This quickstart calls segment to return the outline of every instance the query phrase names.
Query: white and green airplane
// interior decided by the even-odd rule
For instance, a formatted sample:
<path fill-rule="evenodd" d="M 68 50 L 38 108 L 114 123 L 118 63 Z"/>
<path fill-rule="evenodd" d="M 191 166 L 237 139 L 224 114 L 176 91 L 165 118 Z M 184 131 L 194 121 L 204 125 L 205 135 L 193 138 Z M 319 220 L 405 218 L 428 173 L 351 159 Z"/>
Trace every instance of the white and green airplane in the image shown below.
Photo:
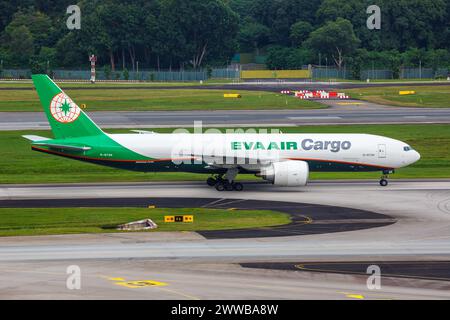
<path fill-rule="evenodd" d="M 52 130 L 55 139 L 28 135 L 24 137 L 32 141 L 32 150 L 73 159 L 118 168 L 146 172 L 171 172 L 178 171 L 211 174 L 206 183 L 220 191 L 243 190 L 243 185 L 235 180 L 238 173 L 252 173 L 278 186 L 303 186 L 307 184 L 310 171 L 325 171 L 329 172 L 344 171 L 352 172 L 367 171 L 382 171 L 380 185 L 384 186 L 388 185 L 387 175 L 393 173 L 395 169 L 407 166 L 419 160 L 421 155 L 404 142 L 385 137 L 365 134 L 250 134 L 242 133 L 224 134 L 220 133 L 206 134 L 179 133 L 163 134 L 144 132 L 125 134 L 108 134 L 103 131 L 46 75 L 33 75 L 33 81 Z"/>

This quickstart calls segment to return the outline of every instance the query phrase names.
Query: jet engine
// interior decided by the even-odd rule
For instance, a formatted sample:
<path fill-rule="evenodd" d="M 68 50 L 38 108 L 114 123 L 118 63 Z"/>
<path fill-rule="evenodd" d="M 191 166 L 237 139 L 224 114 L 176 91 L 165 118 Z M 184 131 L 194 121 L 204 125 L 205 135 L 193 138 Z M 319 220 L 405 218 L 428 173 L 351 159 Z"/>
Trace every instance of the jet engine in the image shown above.
<path fill-rule="evenodd" d="M 301 161 L 296 161 L 288 160 L 290 161 L 275 162 L 266 167 L 262 168 L 260 175 L 263 179 L 270 182 L 275 185 L 280 186 L 294 187 L 295 186 L 304 186 L 307 184 L 309 175 L 309 167 L 307 162 Z"/>

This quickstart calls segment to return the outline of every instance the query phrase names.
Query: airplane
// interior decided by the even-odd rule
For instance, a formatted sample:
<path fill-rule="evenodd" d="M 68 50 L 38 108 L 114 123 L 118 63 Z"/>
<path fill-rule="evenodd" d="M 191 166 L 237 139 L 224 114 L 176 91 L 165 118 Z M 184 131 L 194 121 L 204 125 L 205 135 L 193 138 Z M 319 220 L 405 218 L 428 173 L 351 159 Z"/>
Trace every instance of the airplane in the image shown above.
<path fill-rule="evenodd" d="M 186 132 L 165 134 L 136 130 L 128 134 L 108 134 L 98 127 L 83 110 L 46 75 L 33 75 L 32 79 L 53 133 L 54 139 L 29 135 L 22 136 L 31 141 L 31 150 L 105 166 L 143 172 L 181 172 L 206 173 L 210 175 L 206 182 L 210 186 L 219 191 L 243 191 L 243 184 L 234 180 L 239 173 L 248 173 L 253 174 L 277 186 L 307 186 L 310 171 L 343 172 L 356 172 L 381 171 L 380 185 L 384 187 L 388 185 L 388 175 L 394 173 L 396 169 L 410 165 L 420 160 L 420 154 L 404 142 L 386 137 L 366 134 L 256 134 L 238 133 L 228 134 L 218 133 L 198 134 Z"/>

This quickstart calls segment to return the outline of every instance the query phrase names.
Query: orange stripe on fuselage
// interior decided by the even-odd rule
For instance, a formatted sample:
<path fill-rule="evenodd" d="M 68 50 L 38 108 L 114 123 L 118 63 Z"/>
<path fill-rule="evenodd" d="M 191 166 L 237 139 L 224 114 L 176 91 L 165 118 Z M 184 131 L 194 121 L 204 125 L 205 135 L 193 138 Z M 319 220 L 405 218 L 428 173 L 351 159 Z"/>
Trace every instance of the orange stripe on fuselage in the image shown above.
<path fill-rule="evenodd" d="M 180 158 L 170 158 L 164 159 L 142 160 L 136 160 L 116 159 L 94 158 L 95 157 L 78 156 L 61 152 L 53 151 L 51 151 L 47 149 L 40 148 L 33 146 L 32 145 L 32 149 L 35 150 L 41 151 L 45 153 L 53 154 L 67 157 L 76 159 L 85 160 L 101 161 L 118 162 L 124 162 L 137 163 L 135 162 L 144 163 L 148 163 L 161 162 L 179 160 L 189 160 L 196 159 L 192 157 Z"/>
<path fill-rule="evenodd" d="M 189 160 L 196 159 L 195 157 L 177 158 L 158 159 L 150 160 L 127 160 L 109 159 L 89 157 L 78 156 L 61 152 L 53 151 L 32 146 L 32 149 L 35 150 L 41 151 L 46 153 L 58 155 L 76 159 L 84 160 L 103 161 L 115 162 L 144 163 L 148 163 L 163 162 L 179 160 Z M 360 166 L 364 166 L 382 169 L 387 170 L 392 170 L 393 168 L 363 163 L 359 163 L 351 162 L 336 160 L 330 160 L 310 158 L 286 158 L 286 160 L 301 161 L 314 161 L 323 162 L 338 163 L 350 165 Z"/>

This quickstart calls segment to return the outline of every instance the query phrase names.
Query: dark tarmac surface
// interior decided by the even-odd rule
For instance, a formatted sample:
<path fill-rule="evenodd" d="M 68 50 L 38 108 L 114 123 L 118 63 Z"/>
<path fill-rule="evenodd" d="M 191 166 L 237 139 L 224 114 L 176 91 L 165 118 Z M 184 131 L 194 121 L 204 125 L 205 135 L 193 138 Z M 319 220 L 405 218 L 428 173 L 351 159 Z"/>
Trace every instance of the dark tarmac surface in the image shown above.
<path fill-rule="evenodd" d="M 397 220 L 386 215 L 355 209 L 339 207 L 297 203 L 255 200 L 210 198 L 206 199 L 198 198 L 115 198 L 111 199 L 103 198 L 93 198 L 89 199 L 50 199 L 4 200 L 0 201 L 0 208 L 31 208 L 94 207 L 147 207 L 151 205 L 164 208 L 204 208 L 246 210 L 272 210 L 290 214 L 291 223 L 279 226 L 231 230 L 199 231 L 197 233 L 208 239 L 224 239 L 257 238 L 278 237 L 321 234 L 368 229 L 394 224 Z"/>
<path fill-rule="evenodd" d="M 369 266 L 375 265 L 379 267 L 384 277 L 395 277 L 421 279 L 444 281 L 450 281 L 450 261 L 381 261 L 372 261 L 368 262 L 289 262 L 257 263 L 241 263 L 240 265 L 245 268 L 252 268 L 276 270 L 329 273 L 361 275 L 367 276 L 367 270 Z"/>

